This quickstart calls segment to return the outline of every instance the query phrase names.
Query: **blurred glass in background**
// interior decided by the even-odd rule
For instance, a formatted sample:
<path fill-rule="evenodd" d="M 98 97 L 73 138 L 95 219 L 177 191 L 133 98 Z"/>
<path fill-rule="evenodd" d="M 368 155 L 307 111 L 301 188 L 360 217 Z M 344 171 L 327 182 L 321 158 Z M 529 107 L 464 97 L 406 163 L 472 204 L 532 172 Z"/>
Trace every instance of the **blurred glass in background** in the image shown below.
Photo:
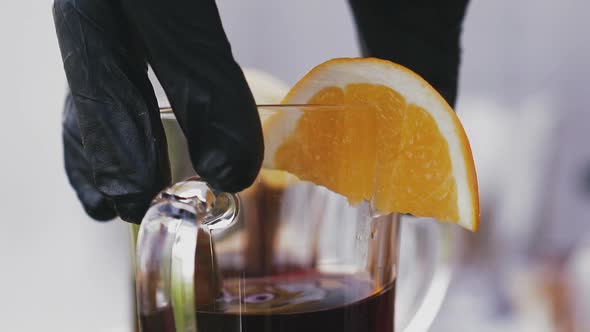
<path fill-rule="evenodd" d="M 468 9 L 463 36 L 463 54 L 457 110 L 471 140 L 480 182 L 483 227 L 478 234 L 461 233 L 462 261 L 454 274 L 449 293 L 431 331 L 590 331 L 590 101 L 590 69 L 589 2 L 582 0 L 525 0 L 517 2 L 505 0 L 472 0 Z M 98 224 L 86 218 L 65 178 L 62 166 L 60 116 L 66 85 L 51 17 L 50 2 L 22 1 L 0 3 L 0 39 L 3 51 L 0 55 L 0 96 L 4 106 L 0 145 L 2 157 L 0 199 L 4 213 L 0 235 L 0 291 L 4 295 L 0 307 L 0 331 L 131 331 L 131 282 L 127 226 L 121 223 Z M 242 66 L 261 69 L 291 84 L 312 67 L 328 58 L 360 55 L 353 23 L 346 1 L 337 0 L 282 2 L 269 0 L 217 1 L 236 57 Z"/>

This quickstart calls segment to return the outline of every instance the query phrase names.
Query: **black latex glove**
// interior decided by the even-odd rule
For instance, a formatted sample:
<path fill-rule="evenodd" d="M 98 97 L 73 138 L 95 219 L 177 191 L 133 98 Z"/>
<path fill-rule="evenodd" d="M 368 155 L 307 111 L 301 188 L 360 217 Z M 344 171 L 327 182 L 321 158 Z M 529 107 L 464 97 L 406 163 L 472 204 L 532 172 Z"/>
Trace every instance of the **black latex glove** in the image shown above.
<path fill-rule="evenodd" d="M 364 55 L 387 59 L 403 65 L 413 70 L 422 76 L 439 91 L 451 106 L 455 105 L 457 91 L 458 73 L 460 58 L 460 37 L 462 24 L 468 0 L 349 0 L 356 21 Z"/>
<path fill-rule="evenodd" d="M 147 76 L 147 62 L 151 65 L 162 84 L 188 142 L 191 159 L 197 173 L 217 189 L 234 192 L 249 186 L 257 175 L 263 156 L 262 132 L 254 100 L 240 68 L 234 60 L 214 0 L 55 0 L 53 13 L 64 66 L 71 93 L 66 102 L 63 125 L 64 148 L 66 169 L 70 181 L 88 214 L 97 220 L 106 220 L 118 216 L 130 222 L 140 222 L 152 198 L 171 181 L 165 137 L 154 92 Z"/>

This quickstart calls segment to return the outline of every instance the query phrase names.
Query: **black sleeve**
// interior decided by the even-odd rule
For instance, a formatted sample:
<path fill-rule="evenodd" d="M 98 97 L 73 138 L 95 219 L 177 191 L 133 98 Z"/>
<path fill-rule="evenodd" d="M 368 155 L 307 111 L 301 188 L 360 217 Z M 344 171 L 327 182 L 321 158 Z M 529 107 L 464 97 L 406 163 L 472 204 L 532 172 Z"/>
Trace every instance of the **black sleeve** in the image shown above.
<path fill-rule="evenodd" d="M 403 65 L 418 73 L 437 89 L 450 105 L 454 106 L 456 100 L 460 59 L 460 38 L 463 20 L 467 6 L 468 0 L 451 0 L 447 1 L 433 0 L 349 0 L 353 11 L 364 56 L 371 56 L 386 59 Z"/>

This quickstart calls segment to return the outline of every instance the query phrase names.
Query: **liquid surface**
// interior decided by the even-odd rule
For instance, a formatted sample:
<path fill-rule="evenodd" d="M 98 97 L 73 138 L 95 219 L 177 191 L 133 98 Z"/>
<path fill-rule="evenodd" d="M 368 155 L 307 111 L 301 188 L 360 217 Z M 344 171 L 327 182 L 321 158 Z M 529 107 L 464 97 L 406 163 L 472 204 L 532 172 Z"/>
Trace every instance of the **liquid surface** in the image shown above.
<path fill-rule="evenodd" d="M 211 332 L 287 332 L 293 331 L 316 332 L 330 331 L 341 332 L 393 332 L 393 318 L 395 293 L 393 285 L 374 293 L 372 286 L 368 281 L 345 275 L 332 275 L 302 274 L 269 278 L 245 279 L 232 279 L 224 281 L 224 298 L 208 308 L 198 308 L 197 313 L 198 331 Z M 172 311 L 168 308 L 159 312 L 141 318 L 143 331 L 150 332 L 154 331 L 163 332 L 174 331 Z"/>

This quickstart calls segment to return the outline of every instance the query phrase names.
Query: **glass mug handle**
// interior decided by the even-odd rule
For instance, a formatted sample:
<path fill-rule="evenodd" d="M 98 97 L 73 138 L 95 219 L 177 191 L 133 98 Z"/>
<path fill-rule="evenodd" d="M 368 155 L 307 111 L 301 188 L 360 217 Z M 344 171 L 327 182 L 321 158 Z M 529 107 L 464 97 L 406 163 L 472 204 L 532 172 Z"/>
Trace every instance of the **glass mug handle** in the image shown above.
<path fill-rule="evenodd" d="M 136 252 L 136 288 L 138 313 L 143 331 L 173 332 L 175 331 L 196 332 L 195 303 L 195 284 L 207 285 L 196 290 L 199 299 L 202 295 L 206 298 L 216 297 L 221 290 L 221 283 L 215 258 L 208 255 L 199 256 L 198 252 L 214 253 L 210 230 L 227 228 L 237 220 L 239 205 L 235 195 L 225 193 L 215 194 L 206 183 L 193 178 L 172 186 L 159 194 L 145 216 L 139 229 Z M 211 266 L 211 270 L 195 272 L 195 266 Z"/>
<path fill-rule="evenodd" d="M 225 193 L 215 195 L 206 183 L 194 178 L 174 185 L 160 193 L 145 216 L 138 234 L 136 253 L 136 285 L 138 312 L 144 332 L 158 331 L 163 332 L 197 332 L 195 312 L 195 284 L 207 285 L 196 290 L 210 294 L 197 294 L 206 298 L 217 296 L 215 292 L 220 291 L 220 277 L 213 257 L 206 255 L 199 257 L 198 252 L 214 253 L 210 231 L 216 228 L 225 229 L 236 221 L 239 207 L 237 196 Z M 420 242 L 429 243 L 427 247 L 415 245 L 423 270 L 418 269 L 417 275 L 424 276 L 420 282 L 400 286 L 398 277 L 398 295 L 396 307 L 396 331 L 412 332 L 427 331 L 440 308 L 450 280 L 453 252 L 452 241 L 442 241 L 450 238 L 436 232 L 424 222 L 411 222 L 409 226 L 402 228 L 402 247 Z M 212 264 L 212 269 L 195 273 L 195 261 L 199 264 Z M 416 280 L 415 276 L 400 275 L 402 283 Z M 412 264 L 412 270 L 417 270 L 415 260 L 405 264 Z M 424 241 L 419 239 L 419 235 L 429 237 Z M 404 271 L 404 262 L 402 258 L 400 271 Z M 407 239 L 417 239 L 413 242 Z"/>

